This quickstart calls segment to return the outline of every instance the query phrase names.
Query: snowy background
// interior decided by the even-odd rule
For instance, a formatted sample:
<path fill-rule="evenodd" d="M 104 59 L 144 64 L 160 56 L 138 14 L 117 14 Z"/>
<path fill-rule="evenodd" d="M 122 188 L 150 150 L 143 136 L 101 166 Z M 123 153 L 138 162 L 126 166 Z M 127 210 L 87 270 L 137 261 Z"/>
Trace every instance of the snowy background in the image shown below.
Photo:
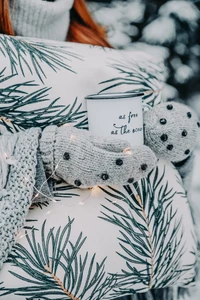
<path fill-rule="evenodd" d="M 110 44 L 116 48 L 129 50 L 134 49 L 140 50 L 164 59 L 167 69 L 167 87 L 165 93 L 165 97 L 169 100 L 178 100 L 183 101 L 194 108 L 200 118 L 200 11 L 200 0 L 190 0 L 186 1 L 182 0 L 171 1 L 161 0 L 111 0 L 91 1 L 87 0 L 88 6 L 93 15 L 96 20 L 107 29 Z M 195 161 L 193 173 L 190 199 L 198 230 L 199 242 L 200 240 L 200 136 L 199 142 L 195 152 Z M 200 300 L 200 279 L 196 287 L 191 289 L 191 294 L 187 299 L 194 300 Z"/>
<path fill-rule="evenodd" d="M 170 86 L 168 88 L 168 99 L 173 99 L 178 97 L 187 102 L 194 102 L 195 104 L 200 102 L 200 87 L 199 83 L 200 79 L 200 33 L 199 35 L 200 17 L 199 9 L 200 7 L 200 0 L 191 0 L 187 1 L 181 0 L 172 1 L 160 0 L 115 0 L 89 1 L 87 3 L 96 20 L 107 29 L 109 42 L 116 48 L 123 49 L 136 49 L 144 51 L 161 58 L 165 61 L 168 71 L 167 78 L 167 82 Z"/>

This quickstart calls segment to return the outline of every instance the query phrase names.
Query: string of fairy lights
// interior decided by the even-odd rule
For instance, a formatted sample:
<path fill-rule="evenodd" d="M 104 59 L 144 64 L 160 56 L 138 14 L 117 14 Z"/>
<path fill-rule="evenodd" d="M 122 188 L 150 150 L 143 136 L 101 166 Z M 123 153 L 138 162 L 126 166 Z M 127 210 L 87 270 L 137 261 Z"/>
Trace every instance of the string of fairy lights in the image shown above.
<path fill-rule="evenodd" d="M 9 167 L 13 165 L 17 166 L 17 160 L 13 156 L 13 151 L 16 140 L 11 138 L 9 140 L 5 138 L 7 135 L 1 135 L 0 138 L 0 194 L 0 199 L 7 195 L 6 184 L 9 168 Z M 30 181 L 28 177 L 24 176 L 24 181 L 32 185 L 33 188 L 36 192 L 35 196 L 32 199 L 32 204 L 40 195 L 50 202 L 55 202 L 53 203 L 61 204 L 55 198 L 50 196 L 43 193 L 42 189 L 44 185 L 48 184 L 49 179 L 56 175 L 56 170 L 57 170 L 62 159 L 61 158 L 54 168 L 52 172 L 41 185 L 39 189 L 34 185 Z M 73 204 L 62 203 L 62 205 L 69 207 L 80 205 L 85 205 L 90 198 L 93 193 L 93 196 L 98 195 L 97 191 L 100 190 L 98 185 L 83 190 L 86 191 L 86 190 L 90 193 L 86 197 L 77 203 Z M 28 234 L 28 231 L 23 232 L 23 227 L 15 236 L 16 241 L 22 238 Z M 127 155 L 133 154 L 131 148 L 125 148 L 124 151 Z M 74 140 L 75 136 L 71 135 L 71 140 Z M 119 201 L 114 199 L 113 203 L 117 203 Z M 49 211 L 45 213 L 47 215 L 52 211 Z M 34 227 L 33 225 L 32 229 L 33 231 Z M 134 191 L 136 194 L 138 193 Z M 8 136 L 11 137 L 12 135 Z"/>
<path fill-rule="evenodd" d="M 6 134 L 0 136 L 0 200 L 7 195 L 8 195 L 8 191 L 6 189 L 6 183 L 8 178 L 9 168 L 12 166 L 16 166 L 17 164 L 17 160 L 13 157 L 13 153 L 14 145 L 16 141 L 14 138 L 14 135 L 6 135 Z M 40 195 L 44 197 L 47 201 L 57 203 L 59 206 L 59 203 L 55 198 L 45 194 L 42 191 L 43 185 L 48 184 L 48 180 L 54 176 L 59 165 L 61 161 L 61 159 L 60 159 L 49 176 L 41 185 L 39 189 L 34 185 L 33 185 L 28 177 L 24 176 L 24 181 L 30 183 L 28 184 L 32 184 L 32 187 L 36 192 L 35 196 L 32 199 L 32 204 Z M 68 207 L 80 205 L 84 205 L 91 195 L 95 188 L 96 190 L 97 186 L 94 187 L 86 189 L 89 191 L 89 195 L 85 198 L 75 204 L 61 204 Z M 22 228 L 21 231 L 15 234 L 15 240 L 21 239 L 22 238 L 29 233 L 27 232 L 22 234 L 23 230 Z M 50 212 L 45 213 L 49 215 Z M 74 136 L 72 136 L 73 140 Z M 33 226 L 32 231 L 34 228 Z"/>

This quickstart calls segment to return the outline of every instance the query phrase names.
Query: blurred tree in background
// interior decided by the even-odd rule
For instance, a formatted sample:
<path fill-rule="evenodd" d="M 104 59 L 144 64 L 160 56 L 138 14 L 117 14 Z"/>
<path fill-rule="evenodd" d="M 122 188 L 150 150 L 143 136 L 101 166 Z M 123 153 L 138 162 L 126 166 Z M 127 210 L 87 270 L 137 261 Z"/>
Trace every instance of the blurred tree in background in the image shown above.
<path fill-rule="evenodd" d="M 200 0 L 193 1 L 177 0 L 168 1 L 164 0 L 113 0 L 91 1 L 87 0 L 88 5 L 95 19 L 101 24 L 107 28 L 110 43 L 116 48 L 129 50 L 133 49 L 140 50 L 164 59 L 167 67 L 167 87 L 165 96 L 169 99 L 179 98 L 186 101 L 196 102 L 200 110 L 200 20 L 200 15 L 199 11 L 200 5 Z"/>

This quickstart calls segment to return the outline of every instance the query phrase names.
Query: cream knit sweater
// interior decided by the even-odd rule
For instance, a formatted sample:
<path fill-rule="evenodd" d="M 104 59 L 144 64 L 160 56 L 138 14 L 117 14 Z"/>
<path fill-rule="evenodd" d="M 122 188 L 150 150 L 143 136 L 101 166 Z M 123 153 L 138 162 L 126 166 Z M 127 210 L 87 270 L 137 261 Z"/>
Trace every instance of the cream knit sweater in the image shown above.
<path fill-rule="evenodd" d="M 38 38 L 56 40 L 65 42 L 69 26 L 70 18 L 70 9 L 72 8 L 74 0 L 58 0 L 54 1 L 40 0 L 11 0 L 10 6 L 11 18 L 12 23 L 14 28 L 15 34 L 21 36 Z"/>

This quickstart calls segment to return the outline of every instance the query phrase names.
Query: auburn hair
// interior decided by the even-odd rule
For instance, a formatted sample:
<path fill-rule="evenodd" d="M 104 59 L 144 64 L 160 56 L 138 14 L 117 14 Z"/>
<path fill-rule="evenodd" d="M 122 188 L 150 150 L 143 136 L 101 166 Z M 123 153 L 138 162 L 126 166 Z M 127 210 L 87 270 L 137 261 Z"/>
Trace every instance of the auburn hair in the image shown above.
<path fill-rule="evenodd" d="M 68 32 L 66 39 L 68 41 L 80 43 L 89 44 L 108 47 L 111 48 L 111 46 L 106 39 L 106 32 L 104 28 L 103 28 L 94 21 L 86 5 L 84 0 L 74 0 L 73 6 L 70 12 L 70 24 Z M 9 0 L 0 0 L 0 33 L 14 36 L 15 34 L 14 30 L 12 26 L 10 15 L 10 9 Z"/>

